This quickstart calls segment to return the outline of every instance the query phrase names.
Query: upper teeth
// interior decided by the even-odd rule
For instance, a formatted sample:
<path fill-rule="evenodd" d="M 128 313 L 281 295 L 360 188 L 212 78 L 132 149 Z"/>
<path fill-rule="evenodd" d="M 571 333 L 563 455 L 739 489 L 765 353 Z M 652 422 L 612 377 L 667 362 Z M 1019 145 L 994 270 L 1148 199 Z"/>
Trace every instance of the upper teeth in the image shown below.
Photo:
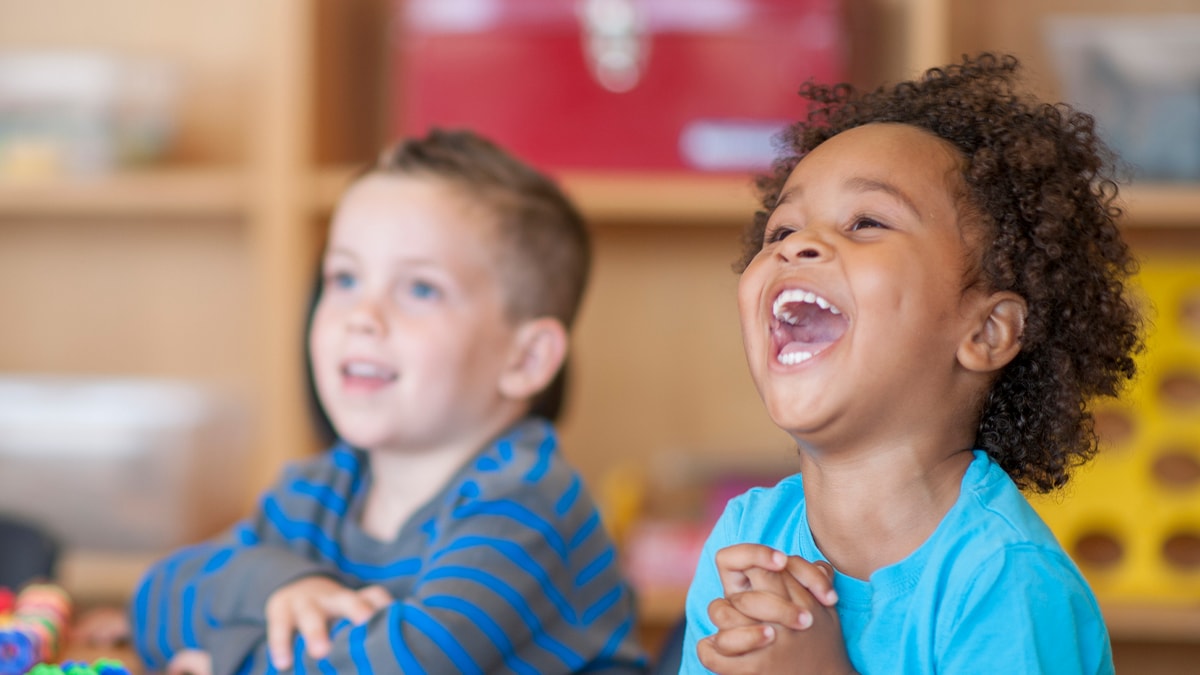
<path fill-rule="evenodd" d="M 789 322 L 795 321 L 795 317 L 784 309 L 788 304 L 800 302 L 813 304 L 834 314 L 840 314 L 840 310 L 825 299 L 811 292 L 798 289 L 789 289 L 780 293 L 773 304 L 773 314 L 775 318 Z"/>
<path fill-rule="evenodd" d="M 389 375 L 388 371 L 378 365 L 362 362 L 348 362 L 345 367 L 346 373 L 352 376 L 361 377 L 384 377 Z"/>

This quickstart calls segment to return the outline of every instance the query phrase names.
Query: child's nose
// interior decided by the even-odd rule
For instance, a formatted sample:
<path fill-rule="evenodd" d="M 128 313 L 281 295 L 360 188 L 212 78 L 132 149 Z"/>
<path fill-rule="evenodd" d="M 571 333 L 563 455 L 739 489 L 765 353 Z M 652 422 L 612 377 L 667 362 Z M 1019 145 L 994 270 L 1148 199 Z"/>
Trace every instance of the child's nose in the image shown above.
<path fill-rule="evenodd" d="M 348 318 L 348 328 L 351 332 L 372 335 L 382 335 L 386 333 L 386 323 L 379 301 L 365 294 L 354 306 Z"/>
<path fill-rule="evenodd" d="M 792 233 L 783 241 L 779 251 L 782 258 L 789 262 L 816 262 L 829 259 L 832 255 L 832 249 L 819 233 L 810 228 Z"/>

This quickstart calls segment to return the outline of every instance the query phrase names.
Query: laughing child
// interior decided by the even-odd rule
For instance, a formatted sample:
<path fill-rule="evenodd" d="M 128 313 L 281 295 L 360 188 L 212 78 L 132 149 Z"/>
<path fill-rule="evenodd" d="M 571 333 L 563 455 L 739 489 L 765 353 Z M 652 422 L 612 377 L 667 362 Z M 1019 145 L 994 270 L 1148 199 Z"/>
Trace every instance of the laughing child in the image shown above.
<path fill-rule="evenodd" d="M 845 86 L 807 85 L 801 93 L 815 103 L 814 112 L 786 132 L 789 151 L 760 182 L 763 207 L 750 232 L 737 295 L 745 349 L 752 377 L 771 417 L 798 445 L 799 473 L 768 489 L 756 489 L 731 500 L 709 538 L 688 595 L 683 672 L 754 673 L 1111 673 L 1110 642 L 1098 604 L 1080 572 L 1020 492 L 1058 489 L 1097 449 L 1088 402 L 1116 394 L 1135 373 L 1134 356 L 1141 348 L 1140 317 L 1125 288 L 1135 264 L 1117 229 L 1110 155 L 1098 139 L 1091 118 L 1061 105 L 1038 104 L 1016 90 L 1016 59 L 983 55 L 898 85 L 861 93 Z"/>
<path fill-rule="evenodd" d="M 219 540 L 178 551 L 153 567 L 141 583 L 132 607 L 134 644 L 149 667 L 170 672 L 259 673 L 292 668 L 297 672 L 561 673 L 581 672 L 636 673 L 644 670 L 645 657 L 635 641 L 632 597 L 593 501 L 560 454 L 551 421 L 533 414 L 564 363 L 570 328 L 585 286 L 590 257 L 587 233 L 578 212 L 552 182 L 484 139 L 467 132 L 437 132 L 399 144 L 349 188 L 335 211 L 323 261 L 323 277 L 309 335 L 311 365 L 320 402 L 341 439 L 330 451 L 290 468 L 251 516 Z"/>

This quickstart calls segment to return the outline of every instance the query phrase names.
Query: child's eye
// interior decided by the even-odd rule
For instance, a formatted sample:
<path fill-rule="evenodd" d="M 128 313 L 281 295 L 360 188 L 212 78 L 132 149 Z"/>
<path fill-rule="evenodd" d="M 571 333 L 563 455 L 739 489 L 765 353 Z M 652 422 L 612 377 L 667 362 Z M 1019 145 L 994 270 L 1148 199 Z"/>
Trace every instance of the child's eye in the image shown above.
<path fill-rule="evenodd" d="M 764 245 L 767 244 L 775 243 L 784 239 L 794 231 L 793 229 L 782 226 L 771 228 L 764 232 Z"/>
<path fill-rule="evenodd" d="M 850 229 L 853 231 L 872 228 L 887 229 L 887 226 L 880 222 L 871 218 L 862 217 L 855 220 Z"/>
<path fill-rule="evenodd" d="M 326 275 L 326 286 L 330 288 L 335 288 L 341 290 L 349 290 L 354 288 L 357 283 L 357 279 L 353 274 L 346 272 L 337 272 Z"/>
<path fill-rule="evenodd" d="M 441 293 L 440 289 L 428 282 L 420 280 L 415 280 L 409 286 L 408 290 L 410 295 L 415 298 L 424 300 L 440 298 Z"/>

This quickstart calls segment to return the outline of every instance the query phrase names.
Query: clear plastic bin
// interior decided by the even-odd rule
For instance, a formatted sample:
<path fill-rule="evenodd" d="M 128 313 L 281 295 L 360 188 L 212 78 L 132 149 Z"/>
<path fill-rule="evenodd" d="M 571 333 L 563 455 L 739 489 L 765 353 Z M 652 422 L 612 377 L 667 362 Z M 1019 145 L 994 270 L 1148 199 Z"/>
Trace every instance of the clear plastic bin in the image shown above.
<path fill-rule="evenodd" d="M 180 381 L 23 376 L 0 378 L 0 511 L 17 514 L 42 525 L 59 538 L 64 548 L 120 551 L 159 550 L 191 542 L 209 535 L 235 520 L 244 508 L 245 479 L 248 451 L 244 416 L 231 398 L 199 385 Z"/>

